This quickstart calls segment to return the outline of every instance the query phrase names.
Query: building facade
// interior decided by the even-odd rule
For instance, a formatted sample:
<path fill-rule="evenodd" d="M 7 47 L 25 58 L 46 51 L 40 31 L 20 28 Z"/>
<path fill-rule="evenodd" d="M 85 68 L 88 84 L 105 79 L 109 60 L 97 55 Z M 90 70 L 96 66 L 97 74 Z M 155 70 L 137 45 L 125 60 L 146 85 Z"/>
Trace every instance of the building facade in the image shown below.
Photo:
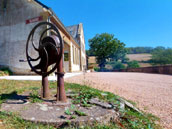
<path fill-rule="evenodd" d="M 26 42 L 29 34 L 33 27 L 40 22 L 47 21 L 52 23 L 56 25 L 58 28 L 62 37 L 63 37 L 64 45 L 64 71 L 66 72 L 70 72 L 83 71 L 86 65 L 86 61 L 85 44 L 83 26 L 81 23 L 77 25 L 66 27 L 63 24 L 56 15 L 50 8 L 36 0 L 1 0 L 0 3 L 0 59 L 0 67 L 7 67 L 11 69 L 14 73 L 15 74 L 31 74 L 30 68 L 28 64 L 19 62 L 20 59 L 26 59 Z"/>

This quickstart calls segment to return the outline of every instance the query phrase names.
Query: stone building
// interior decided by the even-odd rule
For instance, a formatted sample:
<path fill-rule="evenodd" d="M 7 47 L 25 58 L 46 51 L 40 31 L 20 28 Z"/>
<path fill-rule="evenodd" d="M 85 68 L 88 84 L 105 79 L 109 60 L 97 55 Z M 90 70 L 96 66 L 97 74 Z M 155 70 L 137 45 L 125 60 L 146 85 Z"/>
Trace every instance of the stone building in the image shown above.
<path fill-rule="evenodd" d="M 15 74 L 29 74 L 31 73 L 29 65 L 26 63 L 22 63 L 18 61 L 21 59 L 26 59 L 25 52 L 27 38 L 30 32 L 34 26 L 40 22 L 45 21 L 47 21 L 55 24 L 58 28 L 63 38 L 64 42 L 64 70 L 65 72 L 69 72 L 82 71 L 86 65 L 86 61 L 85 44 L 83 27 L 82 23 L 73 26 L 65 27 L 53 11 L 53 10 L 48 7 L 40 2 L 36 0 L 1 0 L 0 3 L 0 67 L 7 67 L 11 69 Z"/>

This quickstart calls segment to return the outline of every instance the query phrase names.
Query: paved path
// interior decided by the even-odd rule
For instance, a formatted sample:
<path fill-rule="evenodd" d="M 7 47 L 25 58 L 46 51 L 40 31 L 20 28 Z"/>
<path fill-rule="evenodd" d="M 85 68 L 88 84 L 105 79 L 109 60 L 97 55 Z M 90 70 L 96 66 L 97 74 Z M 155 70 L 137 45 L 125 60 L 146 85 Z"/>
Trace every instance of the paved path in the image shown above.
<path fill-rule="evenodd" d="M 129 100 L 135 101 L 140 109 L 153 114 L 157 116 L 161 119 L 161 125 L 165 128 L 172 129 L 172 76 L 170 75 L 151 74 L 137 73 L 98 73 L 94 72 L 96 73 L 89 73 L 82 75 L 69 78 L 66 79 L 67 82 L 71 82 L 76 83 L 89 85 L 93 87 L 101 90 L 108 91 L 112 92 Z"/>
<path fill-rule="evenodd" d="M 40 76 L 3 76 L 1 77 L 0 78 L 0 79 L 13 80 L 31 80 L 38 81 L 42 79 L 42 77 Z M 68 78 L 80 75 L 84 74 L 82 72 L 78 72 L 76 73 L 66 73 L 64 77 L 65 79 Z M 53 81 L 57 80 L 57 76 L 49 76 L 48 79 L 49 81 Z"/>

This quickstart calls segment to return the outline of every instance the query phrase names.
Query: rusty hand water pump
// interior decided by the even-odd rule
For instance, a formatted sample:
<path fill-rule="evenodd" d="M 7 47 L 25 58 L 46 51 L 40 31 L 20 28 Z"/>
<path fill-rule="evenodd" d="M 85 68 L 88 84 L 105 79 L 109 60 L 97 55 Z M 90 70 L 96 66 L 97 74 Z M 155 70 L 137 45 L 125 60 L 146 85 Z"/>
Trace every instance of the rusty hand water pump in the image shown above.
<path fill-rule="evenodd" d="M 31 68 L 31 70 L 40 75 L 42 75 L 42 95 L 40 95 L 44 98 L 49 98 L 50 94 L 49 92 L 48 81 L 48 75 L 56 71 L 57 69 L 57 78 L 58 82 L 57 95 L 57 101 L 59 101 L 66 102 L 66 98 L 64 86 L 64 82 L 63 75 L 64 77 L 63 68 L 63 40 L 58 29 L 54 24 L 47 22 L 42 22 L 38 24 L 33 28 L 28 37 L 26 47 L 26 55 L 28 63 Z"/>

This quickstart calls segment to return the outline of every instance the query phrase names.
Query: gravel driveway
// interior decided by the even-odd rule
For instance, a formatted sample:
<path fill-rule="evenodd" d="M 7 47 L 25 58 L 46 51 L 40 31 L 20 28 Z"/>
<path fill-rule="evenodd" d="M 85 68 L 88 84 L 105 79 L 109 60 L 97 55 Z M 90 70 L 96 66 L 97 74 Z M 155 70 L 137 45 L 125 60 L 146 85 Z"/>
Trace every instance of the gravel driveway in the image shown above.
<path fill-rule="evenodd" d="M 87 73 L 83 75 L 76 76 L 71 78 L 65 79 L 65 81 L 74 83 L 85 84 L 101 90 L 113 92 L 114 93 L 129 100 L 131 100 L 137 103 L 137 105 L 140 109 L 153 114 L 157 116 L 161 119 L 161 125 L 165 128 L 172 129 L 172 76 L 170 75 L 151 74 L 139 73 L 120 73 L 116 72 L 112 73 L 111 72 L 105 73 L 100 73 L 94 72 L 92 73 Z"/>

